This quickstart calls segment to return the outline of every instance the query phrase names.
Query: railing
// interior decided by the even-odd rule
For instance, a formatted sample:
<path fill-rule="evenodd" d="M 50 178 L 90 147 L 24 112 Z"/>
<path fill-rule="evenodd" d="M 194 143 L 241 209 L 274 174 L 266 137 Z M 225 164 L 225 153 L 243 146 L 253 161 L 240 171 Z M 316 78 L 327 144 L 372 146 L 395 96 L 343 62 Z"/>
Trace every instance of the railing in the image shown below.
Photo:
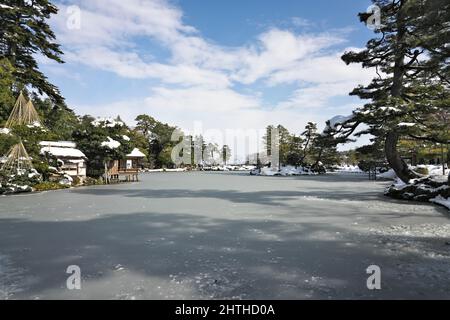
<path fill-rule="evenodd" d="M 119 168 L 118 171 L 119 174 L 126 173 L 139 173 L 139 169 L 137 168 Z"/>

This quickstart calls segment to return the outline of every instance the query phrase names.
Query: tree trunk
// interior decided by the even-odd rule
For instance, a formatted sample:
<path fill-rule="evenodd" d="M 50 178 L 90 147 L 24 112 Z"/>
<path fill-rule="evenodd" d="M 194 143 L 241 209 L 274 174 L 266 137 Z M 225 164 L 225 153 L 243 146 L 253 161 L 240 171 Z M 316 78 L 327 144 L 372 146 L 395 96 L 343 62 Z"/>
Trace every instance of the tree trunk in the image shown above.
<path fill-rule="evenodd" d="M 399 139 L 399 135 L 396 131 L 392 131 L 387 134 L 385 142 L 385 152 L 386 158 L 390 166 L 395 172 L 398 178 L 400 178 L 403 182 L 408 183 L 412 179 L 421 177 L 418 174 L 411 170 L 405 162 L 400 156 L 397 148 L 397 144 Z"/>
<path fill-rule="evenodd" d="M 391 93 L 392 97 L 401 97 L 404 84 L 403 83 L 405 71 L 404 61 L 406 52 L 405 43 L 406 28 L 402 11 L 402 7 L 405 1 L 401 1 L 401 6 L 397 15 L 397 24 L 398 28 L 396 40 L 396 54 L 394 63 L 393 82 L 391 89 Z M 399 133 L 392 129 L 386 134 L 385 147 L 385 152 L 386 158 L 390 166 L 395 172 L 396 174 L 403 182 L 408 183 L 410 179 L 421 177 L 418 174 L 409 169 L 405 161 L 401 158 L 397 148 L 397 144 L 399 139 Z"/>

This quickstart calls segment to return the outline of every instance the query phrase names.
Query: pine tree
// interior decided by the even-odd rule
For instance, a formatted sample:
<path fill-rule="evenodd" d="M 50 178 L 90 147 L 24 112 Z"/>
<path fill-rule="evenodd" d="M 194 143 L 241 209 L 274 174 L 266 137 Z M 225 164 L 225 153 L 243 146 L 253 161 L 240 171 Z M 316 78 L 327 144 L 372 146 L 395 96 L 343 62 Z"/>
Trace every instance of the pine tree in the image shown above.
<path fill-rule="evenodd" d="M 9 116 L 15 101 L 15 95 L 13 91 L 14 81 L 13 73 L 14 69 L 9 60 L 4 58 L 0 60 L 0 127 L 3 127 L 5 123 Z"/>
<path fill-rule="evenodd" d="M 301 136 L 303 136 L 303 140 L 304 140 L 302 156 L 301 155 L 300 163 L 305 164 L 306 164 L 308 155 L 310 154 L 311 148 L 311 147 L 318 136 L 317 129 L 317 124 L 313 122 L 308 122 L 306 126 L 305 125 L 305 129 L 302 133 Z"/>
<path fill-rule="evenodd" d="M 450 2 L 442 0 L 373 0 L 374 4 L 381 8 L 381 27 L 375 31 L 379 37 L 369 40 L 365 49 L 359 52 L 346 52 L 342 58 L 346 63 L 361 63 L 364 68 L 375 68 L 378 75 L 368 86 L 358 86 L 351 94 L 371 101 L 355 111 L 352 119 L 343 124 L 338 130 L 344 138 L 350 136 L 361 123 L 368 124 L 369 128 L 357 134 L 370 133 L 385 139 L 385 155 L 389 164 L 405 183 L 419 176 L 410 169 L 401 157 L 397 147 L 399 139 L 403 136 L 410 136 L 418 139 L 438 141 L 430 116 L 448 107 L 449 71 L 448 63 L 449 51 L 449 30 L 448 26 L 450 7 Z M 364 23 L 370 18 L 370 14 L 362 13 L 360 18 Z"/>
<path fill-rule="evenodd" d="M 59 44 L 55 43 L 55 35 L 51 29 L 47 22 L 51 15 L 56 14 L 59 9 L 48 0 L 35 0 L 31 1 L 19 0 L 3 0 L 0 9 L 0 58 L 7 58 L 14 68 L 14 76 L 17 83 L 23 85 L 30 85 L 38 90 L 41 94 L 44 93 L 50 97 L 54 103 L 63 104 L 64 100 L 57 87 L 50 83 L 44 74 L 40 71 L 35 57 L 40 54 L 47 58 L 62 64 L 63 62 L 61 58 L 62 52 Z"/>

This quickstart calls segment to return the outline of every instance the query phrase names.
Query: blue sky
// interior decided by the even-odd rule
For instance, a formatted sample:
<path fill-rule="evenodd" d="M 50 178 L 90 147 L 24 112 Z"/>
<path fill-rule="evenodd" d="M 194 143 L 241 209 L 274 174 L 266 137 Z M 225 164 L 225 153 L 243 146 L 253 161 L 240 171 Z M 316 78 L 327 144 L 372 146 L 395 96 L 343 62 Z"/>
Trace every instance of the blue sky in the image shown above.
<path fill-rule="evenodd" d="M 59 42 L 63 45 L 65 65 L 58 65 L 42 59 L 40 65 L 53 83 L 59 86 L 69 105 L 80 113 L 88 113 L 97 116 L 119 116 L 131 123 L 137 114 L 145 113 L 190 131 L 196 123 L 202 122 L 203 128 L 220 130 L 233 129 L 260 129 L 269 124 L 283 124 L 292 131 L 300 133 L 307 121 L 316 121 L 322 128 L 326 120 L 337 114 L 348 114 L 362 101 L 348 96 L 348 92 L 359 83 L 367 83 L 373 75 L 371 71 L 362 69 L 358 66 L 347 66 L 339 59 L 344 50 L 362 48 L 372 33 L 358 21 L 357 13 L 366 10 L 371 2 L 363 0 L 329 1 L 322 0 L 308 1 L 293 0 L 289 1 L 247 0 L 243 1 L 169 0 L 68 0 L 56 2 L 61 11 L 51 21 Z M 74 14 L 71 5 L 80 9 L 80 15 Z"/>

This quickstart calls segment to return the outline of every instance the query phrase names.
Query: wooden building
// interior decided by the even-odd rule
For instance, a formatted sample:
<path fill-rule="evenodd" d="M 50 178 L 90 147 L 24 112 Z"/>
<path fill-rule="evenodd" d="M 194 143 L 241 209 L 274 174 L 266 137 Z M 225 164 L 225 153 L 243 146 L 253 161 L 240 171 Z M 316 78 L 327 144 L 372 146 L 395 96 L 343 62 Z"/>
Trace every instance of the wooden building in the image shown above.
<path fill-rule="evenodd" d="M 141 164 L 142 160 L 146 157 L 138 148 L 136 148 L 123 159 L 115 160 L 111 160 L 108 165 L 108 170 L 107 183 L 114 182 L 118 182 L 122 180 L 130 182 L 139 181 L 139 171 L 141 168 Z"/>
<path fill-rule="evenodd" d="M 43 154 L 47 153 L 57 158 L 58 162 L 60 165 L 60 171 L 72 177 L 78 177 L 82 179 L 86 178 L 86 162 L 87 158 L 81 150 L 76 149 L 76 145 L 74 142 L 62 141 L 44 141 L 40 142 L 41 148 L 40 153 Z"/>

